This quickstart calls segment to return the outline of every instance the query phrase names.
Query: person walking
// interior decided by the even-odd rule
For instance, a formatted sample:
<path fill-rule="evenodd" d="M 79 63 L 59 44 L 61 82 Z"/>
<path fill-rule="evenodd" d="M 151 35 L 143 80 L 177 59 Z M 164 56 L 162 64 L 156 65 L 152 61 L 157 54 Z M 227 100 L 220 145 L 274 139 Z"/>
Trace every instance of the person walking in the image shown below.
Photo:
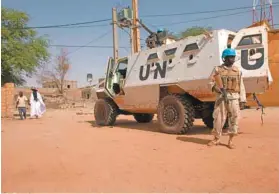
<path fill-rule="evenodd" d="M 45 112 L 46 111 L 46 107 L 44 103 L 40 93 L 38 92 L 37 88 L 33 87 L 31 88 L 32 92 L 30 98 L 30 103 L 31 107 L 30 116 L 32 118 L 37 117 L 35 118 L 40 118 Z"/>

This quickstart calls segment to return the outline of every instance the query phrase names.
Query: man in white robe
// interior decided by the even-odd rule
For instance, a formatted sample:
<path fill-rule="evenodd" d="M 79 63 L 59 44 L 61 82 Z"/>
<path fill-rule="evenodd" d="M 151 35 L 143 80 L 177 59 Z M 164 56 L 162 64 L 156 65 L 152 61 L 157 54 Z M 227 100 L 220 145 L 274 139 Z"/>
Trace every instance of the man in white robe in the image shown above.
<path fill-rule="evenodd" d="M 46 107 L 40 94 L 37 89 L 38 88 L 33 87 L 31 88 L 32 92 L 30 98 L 30 106 L 31 104 L 30 117 L 32 118 L 37 117 L 35 118 L 40 118 L 44 113 L 46 111 Z"/>

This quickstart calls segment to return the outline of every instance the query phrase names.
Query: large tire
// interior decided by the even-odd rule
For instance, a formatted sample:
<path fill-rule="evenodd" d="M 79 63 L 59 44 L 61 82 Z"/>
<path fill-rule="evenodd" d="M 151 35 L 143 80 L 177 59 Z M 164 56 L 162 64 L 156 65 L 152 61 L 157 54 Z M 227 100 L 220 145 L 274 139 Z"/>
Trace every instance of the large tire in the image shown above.
<path fill-rule="evenodd" d="M 204 110 L 202 119 L 204 123 L 208 128 L 213 129 L 214 126 L 213 125 L 214 120 L 213 116 L 214 108 L 214 103 L 213 105 L 208 108 L 209 109 Z M 228 118 L 225 123 L 223 128 L 227 128 L 228 126 Z"/>
<path fill-rule="evenodd" d="M 204 123 L 208 128 L 213 129 L 213 124 L 214 120 L 212 116 L 207 116 L 209 117 L 203 117 L 202 119 Z"/>
<path fill-rule="evenodd" d="M 211 129 L 213 129 L 213 124 L 214 120 L 213 116 L 214 108 L 214 103 L 211 103 L 204 111 L 203 109 L 202 116 L 202 120 L 207 127 Z"/>
<path fill-rule="evenodd" d="M 110 126 L 114 125 L 115 122 L 119 112 L 118 110 L 119 110 L 116 104 L 111 99 L 107 98 L 103 99 L 99 99 L 95 104 L 94 111 L 95 120 L 97 125 L 104 126 Z"/>
<path fill-rule="evenodd" d="M 175 95 L 177 94 L 173 95 L 169 95 L 164 97 L 159 103 L 157 116 L 158 118 L 158 122 L 160 126 L 160 130 L 163 132 L 173 134 L 184 134 L 193 126 L 194 118 L 194 109 L 192 104 L 185 96 L 181 95 Z"/>
<path fill-rule="evenodd" d="M 148 123 L 152 121 L 154 116 L 154 114 L 145 114 L 135 113 L 137 114 L 133 114 L 133 115 L 135 119 L 138 123 Z"/>
<path fill-rule="evenodd" d="M 203 118 L 202 119 L 204 123 L 208 128 L 213 129 L 214 126 L 213 125 L 214 120 L 212 116 L 210 117 L 211 116 Z M 228 119 L 227 119 L 223 127 L 223 129 L 224 129 L 228 128 L 229 124 L 228 123 Z"/>

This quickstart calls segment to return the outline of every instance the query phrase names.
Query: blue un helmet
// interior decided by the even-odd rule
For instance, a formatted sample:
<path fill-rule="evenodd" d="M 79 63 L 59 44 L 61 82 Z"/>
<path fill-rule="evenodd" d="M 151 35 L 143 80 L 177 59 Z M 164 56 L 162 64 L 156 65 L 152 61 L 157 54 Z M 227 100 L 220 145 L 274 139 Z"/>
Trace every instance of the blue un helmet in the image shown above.
<path fill-rule="evenodd" d="M 228 48 L 223 51 L 222 54 L 222 59 L 226 58 L 228 56 L 236 56 L 236 52 L 234 48 L 233 50 L 229 44 L 228 47 Z"/>
<path fill-rule="evenodd" d="M 162 28 L 159 28 L 157 31 L 157 33 L 160 33 L 164 31 Z"/>

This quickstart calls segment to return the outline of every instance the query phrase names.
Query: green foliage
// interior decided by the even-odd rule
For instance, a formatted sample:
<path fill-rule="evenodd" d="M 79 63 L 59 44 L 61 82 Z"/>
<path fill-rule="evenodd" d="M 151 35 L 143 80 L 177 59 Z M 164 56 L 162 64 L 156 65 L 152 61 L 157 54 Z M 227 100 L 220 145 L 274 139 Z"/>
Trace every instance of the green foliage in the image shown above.
<path fill-rule="evenodd" d="M 29 18 L 26 13 L 2 7 L 1 10 L 1 26 L 2 24 L 1 33 L 1 72 L 1 85 L 11 81 L 17 85 L 21 85 L 25 83 L 24 76 L 31 76 L 41 64 L 47 61 L 49 57 L 48 46 L 48 40 L 44 37 L 38 37 L 36 31 L 32 29 L 26 27 L 29 20 Z"/>
<path fill-rule="evenodd" d="M 178 36 L 178 38 L 185 38 L 189 36 L 196 36 L 204 33 L 208 31 L 210 31 L 213 29 L 210 27 L 204 27 L 194 26 L 192 27 L 187 29 L 181 32 Z"/>

